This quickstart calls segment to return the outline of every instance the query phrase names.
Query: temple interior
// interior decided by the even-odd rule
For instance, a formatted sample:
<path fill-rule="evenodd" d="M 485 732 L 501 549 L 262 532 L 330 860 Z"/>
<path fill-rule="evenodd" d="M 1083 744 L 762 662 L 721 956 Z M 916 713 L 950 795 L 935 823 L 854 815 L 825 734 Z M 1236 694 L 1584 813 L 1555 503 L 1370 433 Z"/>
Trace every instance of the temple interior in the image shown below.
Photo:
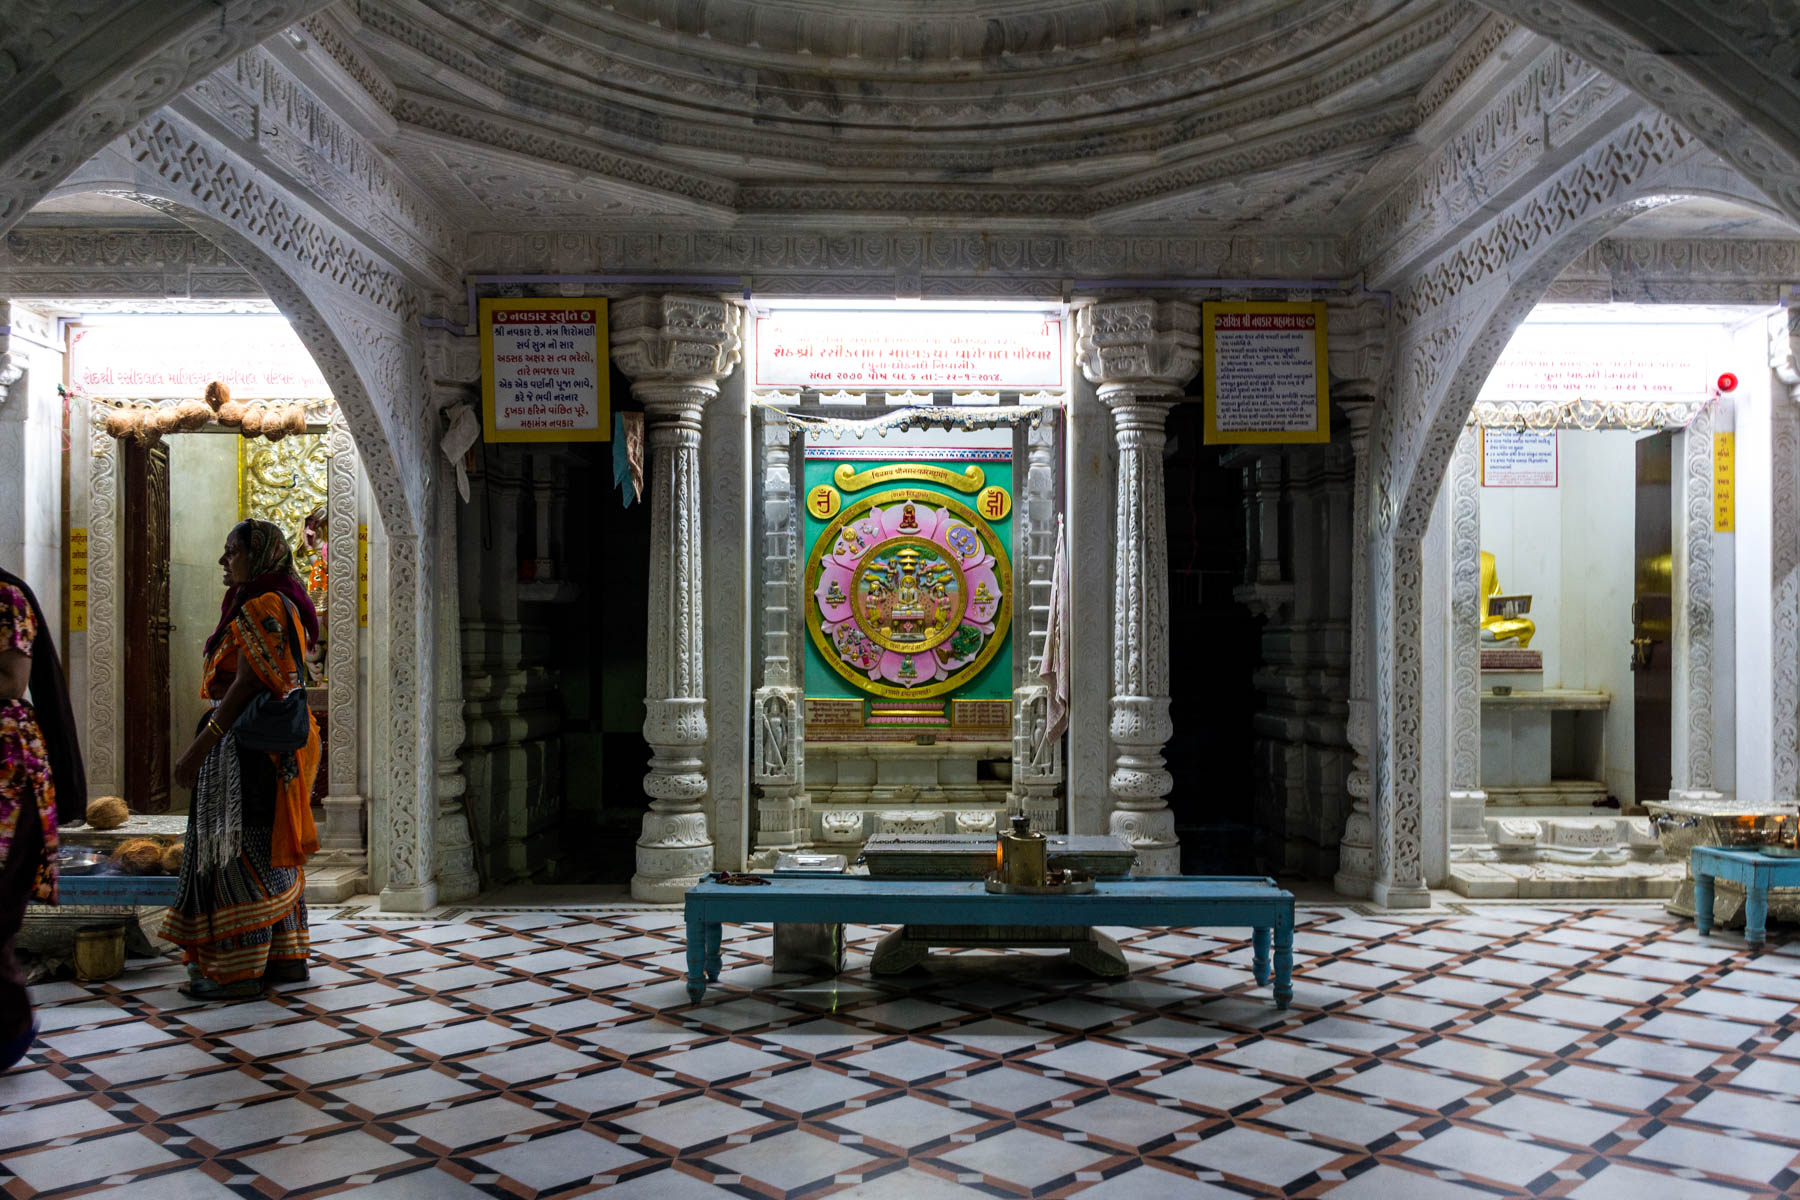
<path fill-rule="evenodd" d="M 124 823 L 61 822 L 58 904 L 0 898 L 0 989 L 16 956 L 33 1006 L 19 1064 L 0 1072 L 0 1196 L 669 1198 L 1248 1197 L 1768 1200 L 1800 1192 L 1800 331 L 1800 13 L 1789 0 L 1211 0 L 1199 4 L 477 0 L 0 0 L 0 565 L 29 583 L 67 687 L 90 802 L 122 800 Z M 258 966 L 227 981 L 179 930 L 209 886 L 191 857 L 219 829 L 220 775 L 183 766 L 228 702 L 207 671 L 246 598 L 229 560 L 246 521 L 279 532 L 297 632 L 290 675 L 306 734 L 272 761 L 318 843 L 281 893 L 258 877 Z M 0 755 L 0 866 L 42 797 Z M 126 866 L 126 838 L 187 856 Z"/>

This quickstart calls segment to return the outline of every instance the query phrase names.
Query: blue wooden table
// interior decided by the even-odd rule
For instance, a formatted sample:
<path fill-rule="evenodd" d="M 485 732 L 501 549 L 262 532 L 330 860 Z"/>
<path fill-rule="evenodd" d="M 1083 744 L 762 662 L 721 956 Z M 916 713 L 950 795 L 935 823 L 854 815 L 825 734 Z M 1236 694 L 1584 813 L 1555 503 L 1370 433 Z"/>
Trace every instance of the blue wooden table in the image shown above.
<path fill-rule="evenodd" d="M 1694 879 L 1696 925 L 1701 934 L 1708 934 L 1712 928 L 1715 880 L 1721 878 L 1741 884 L 1745 890 L 1745 936 L 1750 943 L 1762 943 L 1766 937 L 1769 887 L 1800 887 L 1800 858 L 1780 858 L 1767 855 L 1757 849 L 1710 846 L 1695 846 L 1690 850 L 1689 863 Z"/>
<path fill-rule="evenodd" d="M 1269 983 L 1272 947 L 1275 1003 L 1284 1009 L 1290 1001 L 1295 898 L 1263 877 L 1145 877 L 1097 882 L 1094 893 L 1062 896 L 990 895 L 981 881 L 876 879 L 859 876 L 764 875 L 766 886 L 724 885 L 709 876 L 685 894 L 689 996 L 698 1001 L 707 983 L 720 977 L 723 923 L 819 921 L 895 924 L 915 923 L 1024 926 L 1119 925 L 1137 927 L 1250 927 L 1253 931 L 1253 967 L 1257 984 Z"/>
<path fill-rule="evenodd" d="M 105 875 L 63 875 L 58 880 L 59 903 L 64 906 L 172 906 L 178 897 L 179 877 L 172 875 L 148 875 L 109 874 Z"/>

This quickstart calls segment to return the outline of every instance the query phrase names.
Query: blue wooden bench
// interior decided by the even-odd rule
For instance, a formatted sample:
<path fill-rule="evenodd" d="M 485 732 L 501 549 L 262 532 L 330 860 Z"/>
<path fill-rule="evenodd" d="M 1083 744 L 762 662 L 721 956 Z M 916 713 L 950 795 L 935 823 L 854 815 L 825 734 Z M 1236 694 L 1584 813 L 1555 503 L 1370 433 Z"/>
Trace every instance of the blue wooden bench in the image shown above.
<path fill-rule="evenodd" d="M 179 877 L 172 875 L 146 875 L 110 874 L 103 875 L 61 876 L 58 881 L 59 902 L 60 906 L 171 906 L 178 898 Z"/>
<path fill-rule="evenodd" d="M 1275 1004 L 1285 1009 L 1290 1001 L 1295 898 L 1266 877 L 1143 877 L 1098 882 L 1092 894 L 1060 896 L 990 895 L 981 881 L 876 879 L 857 876 L 766 875 L 767 885 L 724 885 L 709 875 L 685 894 L 689 996 L 698 1002 L 708 981 L 718 981 L 723 923 L 822 921 L 874 924 L 996 925 L 1013 926 L 1250 927 L 1253 931 L 1253 966 L 1257 984 L 1269 983 L 1272 947 Z"/>
<path fill-rule="evenodd" d="M 1695 886 L 1695 912 L 1697 929 L 1702 935 L 1710 933 L 1713 922 L 1715 880 L 1721 878 L 1741 884 L 1745 890 L 1745 937 L 1751 944 L 1765 941 L 1769 887 L 1800 887 L 1800 858 L 1777 858 L 1762 853 L 1758 849 L 1709 846 L 1695 846 L 1690 850 L 1689 863 Z"/>

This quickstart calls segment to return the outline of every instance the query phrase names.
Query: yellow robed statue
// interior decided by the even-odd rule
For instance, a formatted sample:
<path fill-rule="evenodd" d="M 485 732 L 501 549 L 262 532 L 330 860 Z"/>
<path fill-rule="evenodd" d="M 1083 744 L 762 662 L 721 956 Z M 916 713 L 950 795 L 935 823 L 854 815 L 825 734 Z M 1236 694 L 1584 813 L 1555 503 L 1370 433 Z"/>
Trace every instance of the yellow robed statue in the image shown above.
<path fill-rule="evenodd" d="M 1498 579 L 1495 555 L 1485 550 L 1480 553 L 1481 571 L 1481 628 L 1484 640 L 1502 642 L 1516 638 L 1520 649 L 1528 648 L 1535 631 L 1535 623 L 1527 617 L 1512 617 L 1490 613 L 1490 599 L 1503 593 Z"/>

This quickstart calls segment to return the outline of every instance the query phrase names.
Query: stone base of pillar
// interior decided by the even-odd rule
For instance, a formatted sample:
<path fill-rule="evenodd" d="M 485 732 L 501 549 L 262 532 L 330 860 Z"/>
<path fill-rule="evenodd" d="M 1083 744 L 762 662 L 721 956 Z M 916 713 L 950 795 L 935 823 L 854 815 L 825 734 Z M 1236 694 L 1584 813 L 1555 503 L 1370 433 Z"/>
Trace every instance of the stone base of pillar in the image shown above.
<path fill-rule="evenodd" d="M 1344 835 L 1339 847 L 1339 868 L 1333 880 L 1333 889 L 1339 894 L 1350 898 L 1367 899 L 1371 897 L 1374 884 L 1374 855 L 1371 823 L 1367 812 L 1353 810 L 1348 818 Z"/>
<path fill-rule="evenodd" d="M 367 866 L 337 865 L 320 866 L 308 866 L 305 875 L 305 899 L 308 904 L 325 904 L 340 903 L 353 896 L 365 893 L 369 886 Z"/>
<path fill-rule="evenodd" d="M 1368 898 L 1375 903 L 1391 909 L 1410 909 L 1429 908 L 1432 902 L 1429 889 L 1422 886 L 1405 886 L 1376 881 L 1371 884 Z"/>
<path fill-rule="evenodd" d="M 633 900 L 649 903 L 679 903 L 688 889 L 699 882 L 700 877 L 713 869 L 714 848 L 706 834 L 704 814 L 680 814 L 680 820 L 672 823 L 669 814 L 652 811 L 645 814 L 642 836 L 636 845 L 636 871 L 630 884 Z"/>
<path fill-rule="evenodd" d="M 437 885 L 434 881 L 413 887 L 403 888 L 388 887 L 380 893 L 380 909 L 384 912 L 424 913 L 436 907 L 439 901 Z"/>
<path fill-rule="evenodd" d="M 1132 872 L 1133 876 L 1180 875 L 1180 843 L 1174 832 L 1173 812 L 1166 809 L 1148 811 L 1117 809 L 1110 815 L 1109 832 L 1127 843 L 1137 853 Z"/>

